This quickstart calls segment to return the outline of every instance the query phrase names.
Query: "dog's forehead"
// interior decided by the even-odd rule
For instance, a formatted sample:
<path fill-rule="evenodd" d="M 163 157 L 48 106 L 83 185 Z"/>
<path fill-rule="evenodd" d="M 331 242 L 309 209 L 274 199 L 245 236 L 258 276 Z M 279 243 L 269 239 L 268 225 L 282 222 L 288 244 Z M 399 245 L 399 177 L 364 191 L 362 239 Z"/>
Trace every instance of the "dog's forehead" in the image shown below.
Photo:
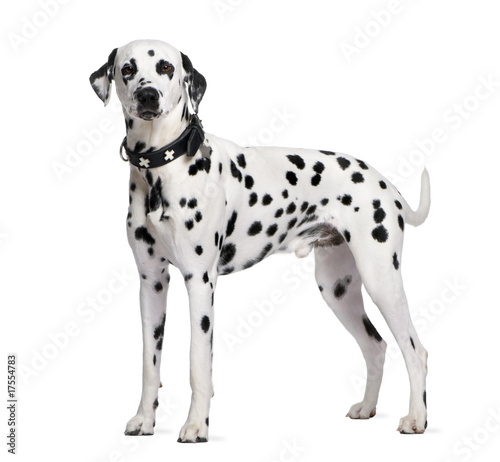
<path fill-rule="evenodd" d="M 182 65 L 182 60 L 180 52 L 172 46 L 162 41 L 148 40 L 137 40 L 119 48 L 117 53 L 116 62 L 120 64 L 128 62 L 132 59 L 136 62 L 146 64 L 155 64 L 160 60 L 165 60 L 174 65 L 176 68 Z"/>

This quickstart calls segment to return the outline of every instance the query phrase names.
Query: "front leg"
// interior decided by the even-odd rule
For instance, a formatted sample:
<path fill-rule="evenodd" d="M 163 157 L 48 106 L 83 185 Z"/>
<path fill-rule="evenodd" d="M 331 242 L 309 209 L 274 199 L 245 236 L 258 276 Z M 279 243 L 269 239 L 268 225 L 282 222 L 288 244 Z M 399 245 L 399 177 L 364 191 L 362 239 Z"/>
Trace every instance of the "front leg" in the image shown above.
<path fill-rule="evenodd" d="M 160 369 L 166 313 L 166 297 L 169 280 L 168 267 L 163 268 L 159 267 L 148 269 L 139 267 L 141 275 L 140 296 L 143 342 L 143 371 L 142 394 L 137 414 L 126 424 L 125 435 L 152 435 L 154 431 L 156 409 L 158 405 L 158 390 L 160 386 Z"/>
<path fill-rule="evenodd" d="M 191 403 L 188 418 L 180 433 L 178 442 L 189 443 L 208 441 L 208 434 L 210 399 L 213 395 L 212 374 L 213 325 L 214 321 L 213 299 L 216 280 L 217 276 L 216 271 L 201 273 L 185 274 L 186 285 L 188 290 L 190 306 L 191 334 L 190 359 L 190 381 L 192 392 Z"/>

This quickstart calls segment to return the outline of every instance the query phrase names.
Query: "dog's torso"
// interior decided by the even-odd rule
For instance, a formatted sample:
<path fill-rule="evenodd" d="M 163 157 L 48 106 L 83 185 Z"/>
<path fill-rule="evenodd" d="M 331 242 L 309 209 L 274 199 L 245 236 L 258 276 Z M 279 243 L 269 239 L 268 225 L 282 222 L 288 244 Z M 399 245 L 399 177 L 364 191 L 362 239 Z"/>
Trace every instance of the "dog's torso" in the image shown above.
<path fill-rule="evenodd" d="M 314 245 L 337 245 L 350 237 L 359 222 L 368 223 L 363 232 L 371 234 L 375 228 L 380 230 L 372 239 L 374 243 L 388 238 L 384 220 L 402 221 L 402 199 L 394 187 L 375 170 L 364 162 L 344 154 L 307 149 L 264 147 L 242 147 L 207 133 L 203 149 L 194 157 L 184 156 L 165 166 L 153 169 L 141 169 L 131 165 L 131 202 L 128 220 L 130 240 L 143 240 L 144 227 L 154 241 L 148 252 L 171 263 L 187 275 L 193 263 L 209 265 L 216 262 L 218 274 L 226 274 L 248 268 L 275 252 L 295 252 L 299 256 L 306 256 Z"/>

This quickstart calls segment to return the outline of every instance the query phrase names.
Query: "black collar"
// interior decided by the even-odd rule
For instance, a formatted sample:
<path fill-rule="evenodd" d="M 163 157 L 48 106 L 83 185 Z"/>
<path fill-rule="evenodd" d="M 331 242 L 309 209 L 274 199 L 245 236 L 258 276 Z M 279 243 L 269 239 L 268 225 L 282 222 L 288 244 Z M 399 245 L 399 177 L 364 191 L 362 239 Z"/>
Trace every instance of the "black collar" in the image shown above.
<path fill-rule="evenodd" d="M 145 168 L 154 168 L 163 166 L 183 155 L 194 156 L 205 139 L 202 125 L 197 115 L 193 115 L 190 123 L 180 136 L 171 143 L 155 151 L 142 153 L 138 153 L 128 148 L 126 136 L 120 146 L 120 153 L 123 160 L 128 161 L 136 167 Z M 122 155 L 123 148 L 126 152 L 127 158 Z"/>

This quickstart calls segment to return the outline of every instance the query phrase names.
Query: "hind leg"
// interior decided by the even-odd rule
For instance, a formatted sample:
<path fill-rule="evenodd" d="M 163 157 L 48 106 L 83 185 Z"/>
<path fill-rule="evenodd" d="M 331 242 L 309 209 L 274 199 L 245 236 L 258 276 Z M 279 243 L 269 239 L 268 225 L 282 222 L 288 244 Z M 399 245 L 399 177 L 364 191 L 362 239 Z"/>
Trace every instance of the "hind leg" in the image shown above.
<path fill-rule="evenodd" d="M 381 312 L 396 340 L 402 352 L 409 375 L 410 387 L 410 399 L 409 414 L 401 419 L 398 430 L 402 433 L 423 433 L 427 425 L 426 392 L 427 352 L 420 341 L 412 323 L 402 281 L 400 264 L 394 264 L 395 258 L 400 254 L 402 242 L 391 244 L 398 250 L 394 254 L 381 247 L 376 247 L 373 254 L 366 251 L 370 246 L 389 245 L 389 243 L 381 244 L 369 242 L 365 242 L 365 245 L 353 247 L 354 256 L 364 285 L 368 293 Z"/>
<path fill-rule="evenodd" d="M 342 242 L 341 246 L 323 247 L 315 248 L 315 276 L 323 298 L 340 321 L 353 336 L 360 347 L 366 363 L 367 371 L 367 379 L 364 397 L 362 401 L 353 405 L 348 412 L 347 416 L 353 419 L 367 419 L 375 415 L 377 402 L 382 379 L 386 347 L 386 343 L 380 336 L 366 315 L 363 304 L 361 289 L 361 279 L 351 252 L 346 244 Z"/>

